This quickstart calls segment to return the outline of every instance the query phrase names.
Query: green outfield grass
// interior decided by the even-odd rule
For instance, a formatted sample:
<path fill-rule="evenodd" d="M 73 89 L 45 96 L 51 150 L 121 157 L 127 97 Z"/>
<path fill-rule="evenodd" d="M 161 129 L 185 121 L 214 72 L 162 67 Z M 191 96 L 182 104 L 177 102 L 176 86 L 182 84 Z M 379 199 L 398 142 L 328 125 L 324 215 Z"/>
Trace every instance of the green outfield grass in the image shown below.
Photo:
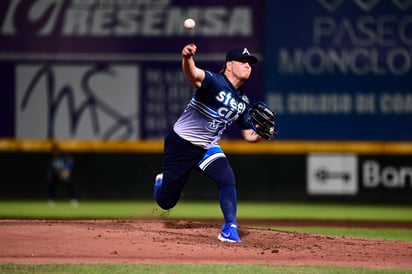
<path fill-rule="evenodd" d="M 154 201 L 81 201 L 78 207 L 73 208 L 68 201 L 58 201 L 54 207 L 48 206 L 47 201 L 16 201 L 0 201 L 0 219 L 15 218 L 155 218 L 162 217 L 175 218 L 206 219 L 221 218 L 221 214 L 218 201 L 207 201 L 203 202 L 182 200 L 176 207 L 169 211 L 165 211 L 158 208 Z M 238 202 L 238 219 L 270 219 L 277 220 L 281 219 L 334 220 L 358 220 L 381 221 L 395 221 L 412 222 L 412 205 L 370 205 L 311 203 L 282 203 L 260 202 Z"/>
<path fill-rule="evenodd" d="M 344 274 L 348 273 L 353 274 L 403 274 L 412 273 L 412 271 L 405 270 L 385 269 L 372 269 L 352 267 L 339 267 L 325 266 L 321 267 L 301 266 L 283 266 L 261 265 L 205 265 L 201 264 L 193 265 L 184 265 L 178 264 L 174 265 L 166 264 L 152 265 L 144 264 L 140 265 L 136 264 L 104 264 L 94 265 L 74 264 L 64 265 L 60 264 L 42 265 L 24 265 L 8 264 L 6 265 L 0 265 L 0 269 L 1 273 L 26 274 L 26 273 L 45 274 L 66 274 L 70 273 L 77 274 L 91 274 L 136 273 L 143 274 L 147 273 L 176 274 L 176 273 L 183 274 L 210 274 L 214 273 L 223 274 L 270 274 Z"/>
<path fill-rule="evenodd" d="M 79 207 L 71 207 L 69 201 L 58 201 L 54 207 L 49 207 L 46 201 L 0 201 L 0 219 L 69 219 L 139 218 L 198 219 L 222 219 L 218 201 L 204 202 L 196 202 L 183 200 L 172 210 L 166 211 L 159 209 L 153 201 L 80 201 Z M 147 265 L 136 264 L 92 265 L 78 264 L 62 265 L 58 264 L 36 265 L 0 264 L 0 273 L 159 273 L 299 273 L 365 273 L 369 274 L 374 273 L 412 273 L 412 270 L 378 269 L 343 267 L 273 266 L 265 265 Z M 365 205 L 343 204 L 308 203 L 239 202 L 238 209 L 238 218 L 240 225 L 242 219 L 254 219 L 291 220 L 295 219 L 308 220 L 385 221 L 412 222 L 412 205 Z M 273 227 L 273 229 L 323 234 L 406 241 L 412 241 L 412 229 L 375 229 L 308 227 Z"/>

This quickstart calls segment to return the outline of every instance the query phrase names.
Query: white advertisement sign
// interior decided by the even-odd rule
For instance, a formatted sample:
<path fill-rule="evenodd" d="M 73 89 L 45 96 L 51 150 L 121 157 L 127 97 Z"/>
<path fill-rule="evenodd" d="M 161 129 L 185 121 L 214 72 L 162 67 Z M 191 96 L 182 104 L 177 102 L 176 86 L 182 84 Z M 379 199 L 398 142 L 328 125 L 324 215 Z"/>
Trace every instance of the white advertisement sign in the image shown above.
<path fill-rule="evenodd" d="M 358 191 L 357 166 L 357 156 L 352 154 L 309 154 L 307 160 L 307 193 L 314 195 L 356 195 Z"/>

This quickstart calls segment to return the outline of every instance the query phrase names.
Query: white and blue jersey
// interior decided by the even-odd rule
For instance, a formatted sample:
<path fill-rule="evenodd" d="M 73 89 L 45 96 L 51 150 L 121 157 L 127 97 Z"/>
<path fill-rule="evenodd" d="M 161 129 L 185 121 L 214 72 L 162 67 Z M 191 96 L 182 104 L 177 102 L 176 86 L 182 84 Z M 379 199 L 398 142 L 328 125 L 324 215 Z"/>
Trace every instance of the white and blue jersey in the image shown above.
<path fill-rule="evenodd" d="M 190 102 L 182 114 L 174 125 L 174 131 L 182 138 L 197 146 L 207 149 L 216 145 L 220 139 L 225 129 L 240 117 L 239 122 L 239 126 L 244 129 L 249 128 L 243 118 L 249 103 L 247 96 L 239 89 L 236 89 L 224 75 L 205 71 L 205 78 L 202 83 L 201 87 L 196 90 Z"/>
<path fill-rule="evenodd" d="M 154 187 L 154 197 L 159 206 L 165 210 L 173 208 L 180 198 L 184 187 L 193 169 L 198 169 L 214 181 L 219 190 L 219 200 L 225 223 L 231 225 L 236 224 L 237 201 L 234 172 L 227 158 L 218 143 L 225 129 L 236 121 L 241 129 L 247 129 L 251 127 L 246 123 L 248 116 L 249 100 L 242 90 L 236 89 L 224 75 L 205 71 L 205 78 L 200 86 L 195 92 L 185 110 L 178 119 L 173 128 L 165 138 L 161 177 L 157 177 Z"/>

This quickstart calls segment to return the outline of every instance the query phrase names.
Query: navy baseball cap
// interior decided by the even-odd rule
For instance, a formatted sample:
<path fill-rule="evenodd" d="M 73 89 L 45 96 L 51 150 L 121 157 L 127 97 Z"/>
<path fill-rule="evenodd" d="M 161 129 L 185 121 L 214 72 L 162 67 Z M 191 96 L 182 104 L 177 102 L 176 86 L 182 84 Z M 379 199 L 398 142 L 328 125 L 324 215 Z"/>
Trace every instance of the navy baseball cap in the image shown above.
<path fill-rule="evenodd" d="M 228 51 L 226 55 L 226 61 L 229 61 L 241 59 L 249 59 L 249 62 L 252 64 L 257 63 L 258 61 L 257 57 L 254 56 L 250 54 L 250 53 L 246 47 L 236 47 L 238 48 L 234 48 Z"/>

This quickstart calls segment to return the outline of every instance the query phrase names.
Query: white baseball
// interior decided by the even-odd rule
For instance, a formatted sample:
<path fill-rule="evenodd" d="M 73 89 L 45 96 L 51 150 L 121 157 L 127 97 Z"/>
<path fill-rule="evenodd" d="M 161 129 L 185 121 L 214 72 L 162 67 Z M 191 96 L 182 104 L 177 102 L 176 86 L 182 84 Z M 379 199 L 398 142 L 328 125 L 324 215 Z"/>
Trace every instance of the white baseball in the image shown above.
<path fill-rule="evenodd" d="M 193 29 L 195 26 L 195 21 L 193 19 L 189 18 L 185 20 L 184 23 L 184 27 L 187 29 Z"/>

